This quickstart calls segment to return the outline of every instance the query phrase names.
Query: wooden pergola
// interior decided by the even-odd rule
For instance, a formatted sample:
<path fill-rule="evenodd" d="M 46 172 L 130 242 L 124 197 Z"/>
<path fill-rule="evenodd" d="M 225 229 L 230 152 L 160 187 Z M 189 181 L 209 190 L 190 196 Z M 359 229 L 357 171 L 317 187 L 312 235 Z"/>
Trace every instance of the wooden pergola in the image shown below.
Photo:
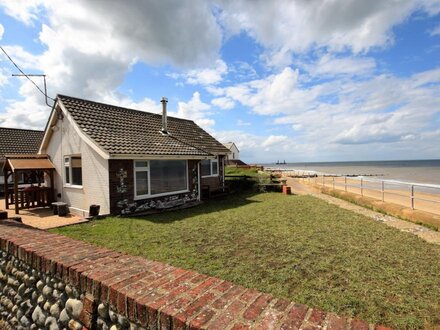
<path fill-rule="evenodd" d="M 20 209 L 25 209 L 50 206 L 54 198 L 54 194 L 53 181 L 54 177 L 53 173 L 55 169 L 54 165 L 49 159 L 47 155 L 39 154 L 31 155 L 28 154 L 24 155 L 5 155 L 5 163 L 3 168 L 4 174 L 5 207 L 9 210 L 9 205 L 13 204 L 15 207 L 15 213 L 18 214 Z M 8 184 L 8 180 L 12 175 L 13 187 L 12 190 Z M 21 177 L 23 182 L 19 182 Z"/>

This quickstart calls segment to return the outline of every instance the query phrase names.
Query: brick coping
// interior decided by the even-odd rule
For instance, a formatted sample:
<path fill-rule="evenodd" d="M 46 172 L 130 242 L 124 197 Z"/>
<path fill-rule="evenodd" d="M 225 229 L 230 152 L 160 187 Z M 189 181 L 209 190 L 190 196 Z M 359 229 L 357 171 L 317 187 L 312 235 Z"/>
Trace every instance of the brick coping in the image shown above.
<path fill-rule="evenodd" d="M 379 329 L 384 330 L 389 328 L 367 323 L 361 320 L 347 318 L 282 299 L 217 278 L 172 266 L 161 262 L 153 261 L 99 247 L 63 236 L 32 228 L 10 221 L 0 221 L 0 249 L 20 259 L 35 269 L 57 277 L 76 287 L 91 300 L 90 304 L 104 303 L 133 322 L 149 329 L 271 329 Z"/>

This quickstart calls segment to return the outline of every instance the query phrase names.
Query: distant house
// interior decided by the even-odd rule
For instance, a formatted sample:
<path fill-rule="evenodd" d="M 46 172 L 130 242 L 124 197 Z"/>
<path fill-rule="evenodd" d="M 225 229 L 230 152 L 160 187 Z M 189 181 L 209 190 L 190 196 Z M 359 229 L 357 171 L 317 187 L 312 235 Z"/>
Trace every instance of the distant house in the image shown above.
<path fill-rule="evenodd" d="M 240 159 L 239 154 L 239 150 L 235 144 L 236 143 L 230 142 L 226 142 L 228 143 L 223 143 L 223 144 L 229 151 L 226 157 L 227 160 L 238 160 Z"/>
<path fill-rule="evenodd" d="M 148 211 L 154 209 L 165 209 L 199 201 L 201 197 L 201 191 L 211 191 L 221 189 L 224 185 L 224 162 L 228 149 L 192 121 L 166 116 L 166 99 L 162 100 L 163 115 L 155 114 L 66 96 L 58 95 L 46 127 L 39 153 L 48 155 L 55 167 L 54 186 L 57 199 L 67 203 L 72 211 L 86 216 L 90 205 L 96 204 L 100 206 L 102 214 L 125 214 Z"/>
<path fill-rule="evenodd" d="M 34 154 L 38 152 L 44 133 L 43 131 L 22 129 L 0 127 L 0 193 L 3 193 L 4 187 L 4 179 L 3 170 L 5 159 L 5 155 L 16 154 Z"/>

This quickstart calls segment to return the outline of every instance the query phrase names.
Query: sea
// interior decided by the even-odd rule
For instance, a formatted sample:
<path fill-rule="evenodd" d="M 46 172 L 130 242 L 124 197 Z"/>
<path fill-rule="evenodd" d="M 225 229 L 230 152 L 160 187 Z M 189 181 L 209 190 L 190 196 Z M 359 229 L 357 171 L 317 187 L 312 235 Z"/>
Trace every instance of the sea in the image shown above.
<path fill-rule="evenodd" d="M 440 185 L 440 159 L 434 160 L 415 160 L 383 161 L 360 161 L 338 162 L 300 162 L 281 164 L 260 164 L 266 167 L 283 169 L 285 170 L 289 169 L 313 171 L 321 173 L 342 175 L 373 176 L 375 178 L 383 180 L 404 181 L 402 182 L 425 184 Z"/>

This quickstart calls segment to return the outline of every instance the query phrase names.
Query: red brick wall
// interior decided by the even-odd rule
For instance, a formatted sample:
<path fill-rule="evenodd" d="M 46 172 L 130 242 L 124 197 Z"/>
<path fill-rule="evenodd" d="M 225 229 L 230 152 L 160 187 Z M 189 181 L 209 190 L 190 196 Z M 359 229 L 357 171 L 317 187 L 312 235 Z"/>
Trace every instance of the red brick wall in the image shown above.
<path fill-rule="evenodd" d="M 44 231 L 34 229 L 8 221 L 1 221 L 0 226 L 0 258 L 6 259 L 8 255 L 19 259 L 44 276 L 60 280 L 75 287 L 82 294 L 84 307 L 81 313 L 80 319 L 86 329 L 97 329 L 97 306 L 104 304 L 115 312 L 127 318 L 131 323 L 149 329 L 258 329 L 362 329 L 373 329 L 374 325 L 369 325 L 363 321 L 347 319 L 283 299 L 278 299 L 266 294 L 219 279 L 162 263 L 124 254 Z"/>

